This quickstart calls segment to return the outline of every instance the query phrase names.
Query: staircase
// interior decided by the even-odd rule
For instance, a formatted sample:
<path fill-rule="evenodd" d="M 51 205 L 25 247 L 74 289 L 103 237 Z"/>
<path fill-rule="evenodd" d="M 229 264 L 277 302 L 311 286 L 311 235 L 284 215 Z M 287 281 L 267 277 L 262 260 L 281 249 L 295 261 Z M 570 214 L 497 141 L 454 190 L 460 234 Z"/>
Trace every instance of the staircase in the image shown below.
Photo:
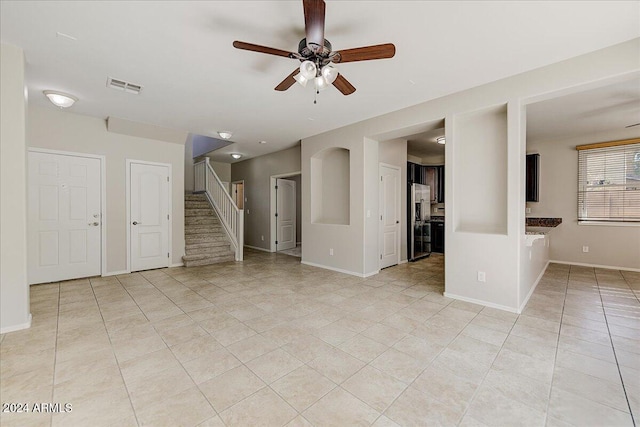
<path fill-rule="evenodd" d="M 215 213 L 204 194 L 195 194 L 185 193 L 185 250 L 186 254 L 183 258 L 184 267 L 207 265 L 235 260 L 235 253 L 227 236 Z"/>

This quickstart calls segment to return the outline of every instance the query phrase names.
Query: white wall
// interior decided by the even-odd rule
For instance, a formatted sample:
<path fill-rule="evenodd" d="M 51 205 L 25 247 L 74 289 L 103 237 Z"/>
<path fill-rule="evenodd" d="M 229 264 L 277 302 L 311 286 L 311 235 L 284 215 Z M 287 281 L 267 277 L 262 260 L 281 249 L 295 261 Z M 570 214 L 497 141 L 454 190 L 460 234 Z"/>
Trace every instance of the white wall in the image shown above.
<path fill-rule="evenodd" d="M 245 245 L 261 248 L 269 251 L 271 247 L 270 243 L 272 239 L 271 232 L 270 201 L 270 176 L 291 173 L 300 171 L 300 145 L 292 148 L 231 164 L 231 181 L 237 181 L 244 180 L 244 188 L 246 201 L 244 207 L 245 221 Z"/>
<path fill-rule="evenodd" d="M 184 191 L 191 192 L 194 190 L 194 170 L 193 147 L 192 135 L 189 135 L 186 139 L 184 146 Z M 231 163 L 225 163 L 210 161 L 210 164 L 222 182 L 231 183 Z M 200 157 L 196 160 L 199 161 L 205 157 Z"/>
<path fill-rule="evenodd" d="M 0 329 L 1 333 L 30 327 L 29 288 L 27 280 L 26 210 L 26 103 L 27 105 L 24 77 L 24 55 L 21 49 L 12 45 L 0 44 L 0 219 Z"/>
<path fill-rule="evenodd" d="M 640 61 L 640 39 L 615 46 L 408 108 L 308 138 L 302 141 L 303 212 L 308 212 L 311 202 L 308 196 L 310 159 L 318 151 L 331 147 L 346 147 L 351 152 L 351 220 L 349 226 L 335 226 L 312 224 L 307 214 L 303 218 L 303 230 L 305 241 L 314 242 L 314 246 L 305 248 L 303 261 L 314 264 L 364 275 L 375 273 L 377 253 L 368 250 L 367 243 L 377 242 L 378 227 L 370 227 L 365 210 L 376 209 L 376 204 L 368 203 L 370 190 L 378 186 L 377 173 L 371 178 L 368 163 L 375 157 L 367 152 L 368 136 L 383 134 L 445 118 L 447 141 L 445 148 L 445 180 L 446 206 L 445 239 L 447 243 L 445 270 L 446 292 L 453 296 L 516 311 L 519 300 L 520 243 L 524 237 L 524 167 L 525 145 L 522 129 L 524 124 L 520 114 L 526 99 L 639 70 Z M 453 219 L 458 208 L 454 192 L 456 180 L 465 178 L 468 173 L 455 159 L 457 131 L 455 124 L 457 118 L 478 110 L 507 105 L 506 143 L 506 172 L 506 188 L 503 182 L 490 181 L 497 188 L 486 188 L 487 192 L 495 191 L 502 192 L 498 197 L 505 201 L 502 208 L 507 216 L 499 221 L 502 234 L 481 233 L 476 231 L 455 231 Z M 476 279 L 478 270 L 486 272 L 486 283 L 480 284 Z M 327 250 L 338 247 L 336 256 L 330 257 Z M 356 196 L 364 194 L 364 200 Z"/>
<path fill-rule="evenodd" d="M 397 139 L 379 142 L 378 148 L 379 152 L 379 162 L 389 164 L 400 168 L 401 204 L 400 231 L 401 229 L 401 241 L 400 245 L 401 261 L 406 261 L 408 256 L 407 253 L 407 139 Z"/>
<path fill-rule="evenodd" d="M 127 252 L 126 235 L 126 205 L 125 192 L 126 186 L 125 163 L 128 159 L 172 164 L 172 217 L 171 221 L 172 239 L 172 264 L 181 264 L 184 253 L 184 154 L 185 150 L 183 144 L 179 144 L 120 134 L 107 131 L 105 120 L 76 114 L 51 107 L 30 106 L 28 112 L 28 147 L 82 153 L 104 155 L 106 159 L 107 274 L 126 271 L 126 256 Z"/>
<path fill-rule="evenodd" d="M 559 217 L 563 220 L 562 224 L 550 232 L 550 258 L 555 261 L 590 264 L 622 268 L 640 269 L 640 225 L 625 227 L 607 225 L 578 225 L 577 218 L 577 162 L 576 145 L 640 137 L 640 131 L 638 127 L 568 139 L 560 139 L 548 141 L 531 141 L 527 143 L 527 153 L 540 153 L 540 201 L 527 203 L 532 212 L 526 216 L 535 217 Z M 582 246 L 589 246 L 589 253 L 582 253 Z"/>

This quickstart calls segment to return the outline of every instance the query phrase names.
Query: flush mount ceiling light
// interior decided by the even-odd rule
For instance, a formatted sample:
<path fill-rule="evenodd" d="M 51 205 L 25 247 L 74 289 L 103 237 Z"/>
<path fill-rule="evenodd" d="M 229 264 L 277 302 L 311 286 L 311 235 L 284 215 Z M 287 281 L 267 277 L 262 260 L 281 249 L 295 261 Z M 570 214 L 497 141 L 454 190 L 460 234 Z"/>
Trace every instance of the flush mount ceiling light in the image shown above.
<path fill-rule="evenodd" d="M 268 142 L 264 140 L 262 140 L 258 142 L 260 143 L 258 144 L 265 144 Z"/>
<path fill-rule="evenodd" d="M 237 153 L 232 153 L 231 156 L 233 159 L 237 159 L 236 160 L 241 158 L 242 156 L 241 154 Z"/>
<path fill-rule="evenodd" d="M 218 135 L 222 138 L 226 140 L 231 138 L 232 137 L 232 133 L 228 131 L 218 131 Z"/>
<path fill-rule="evenodd" d="M 71 106 L 79 99 L 71 95 L 60 92 L 48 90 L 43 91 L 43 93 L 52 103 L 58 107 L 63 108 L 67 108 Z"/>
<path fill-rule="evenodd" d="M 436 142 L 439 144 L 444 145 L 446 142 L 445 137 L 443 136 L 436 138 Z"/>

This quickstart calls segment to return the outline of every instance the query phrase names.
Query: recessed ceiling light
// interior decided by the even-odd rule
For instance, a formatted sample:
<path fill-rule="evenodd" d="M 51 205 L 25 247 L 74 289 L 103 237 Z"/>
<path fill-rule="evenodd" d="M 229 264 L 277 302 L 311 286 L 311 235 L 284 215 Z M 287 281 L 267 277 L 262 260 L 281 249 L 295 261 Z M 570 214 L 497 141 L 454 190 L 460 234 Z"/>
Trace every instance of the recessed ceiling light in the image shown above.
<path fill-rule="evenodd" d="M 67 108 L 71 106 L 79 99 L 71 95 L 60 92 L 54 91 L 46 90 L 42 93 L 55 105 L 61 108 Z"/>
<path fill-rule="evenodd" d="M 442 136 L 437 138 L 436 137 L 436 142 L 439 144 L 444 145 L 446 141 L 444 136 Z"/>
<path fill-rule="evenodd" d="M 231 156 L 233 159 L 237 159 L 236 160 L 241 158 L 242 156 L 241 154 L 237 153 L 232 153 Z"/>
<path fill-rule="evenodd" d="M 268 142 L 266 140 L 263 140 L 259 141 L 259 144 L 265 144 Z"/>
<path fill-rule="evenodd" d="M 218 131 L 218 135 L 222 138 L 226 140 L 231 138 L 232 137 L 232 133 L 228 131 Z"/>

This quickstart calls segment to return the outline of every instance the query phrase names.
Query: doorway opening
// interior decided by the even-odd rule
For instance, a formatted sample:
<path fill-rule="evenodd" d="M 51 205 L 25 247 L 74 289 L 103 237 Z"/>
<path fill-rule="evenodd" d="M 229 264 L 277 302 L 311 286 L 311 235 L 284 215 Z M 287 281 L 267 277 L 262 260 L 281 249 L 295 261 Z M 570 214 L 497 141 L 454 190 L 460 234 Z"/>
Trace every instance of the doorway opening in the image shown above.
<path fill-rule="evenodd" d="M 271 222 L 270 233 L 270 251 L 302 258 L 301 196 L 301 172 L 294 172 L 285 174 L 271 176 L 270 181 L 271 194 L 270 213 Z"/>
<path fill-rule="evenodd" d="M 244 209 L 244 180 L 239 181 L 235 181 L 231 183 L 231 196 L 238 209 Z"/>

